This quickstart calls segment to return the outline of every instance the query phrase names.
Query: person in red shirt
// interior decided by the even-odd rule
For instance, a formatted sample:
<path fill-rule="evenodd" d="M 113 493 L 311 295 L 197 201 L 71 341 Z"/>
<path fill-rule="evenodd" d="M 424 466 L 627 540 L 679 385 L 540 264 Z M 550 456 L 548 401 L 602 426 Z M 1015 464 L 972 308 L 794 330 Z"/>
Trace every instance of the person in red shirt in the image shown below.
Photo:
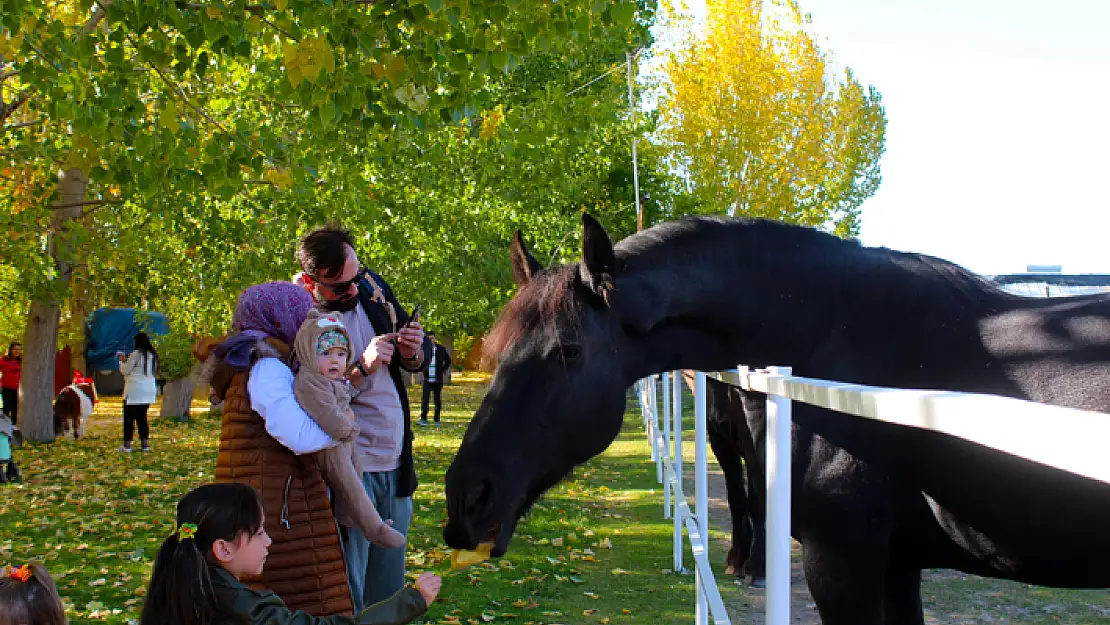
<path fill-rule="evenodd" d="M 21 360 L 22 348 L 20 343 L 14 342 L 9 347 L 7 356 L 0 358 L 0 389 L 2 389 L 3 413 L 10 420 L 13 425 L 17 425 L 18 403 L 18 394 L 21 372 Z"/>

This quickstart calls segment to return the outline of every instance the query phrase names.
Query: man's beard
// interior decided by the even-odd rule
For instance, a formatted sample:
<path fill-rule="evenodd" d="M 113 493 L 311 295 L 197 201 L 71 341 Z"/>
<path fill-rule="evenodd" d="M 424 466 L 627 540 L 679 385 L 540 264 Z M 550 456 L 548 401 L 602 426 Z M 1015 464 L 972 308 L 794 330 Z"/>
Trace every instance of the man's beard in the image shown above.
<path fill-rule="evenodd" d="M 358 304 L 358 296 L 349 296 L 336 300 L 328 300 L 321 303 L 321 307 L 325 310 L 335 312 L 347 312 L 355 309 Z"/>

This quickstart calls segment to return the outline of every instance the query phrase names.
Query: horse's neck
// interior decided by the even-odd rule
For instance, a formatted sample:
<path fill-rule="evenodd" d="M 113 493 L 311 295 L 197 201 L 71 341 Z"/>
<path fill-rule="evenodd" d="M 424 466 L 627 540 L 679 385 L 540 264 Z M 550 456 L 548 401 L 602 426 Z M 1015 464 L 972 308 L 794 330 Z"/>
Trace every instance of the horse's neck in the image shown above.
<path fill-rule="evenodd" d="M 633 321 L 629 324 L 639 348 L 633 375 L 675 368 L 711 370 L 728 368 L 742 363 L 761 365 L 794 363 L 809 357 L 834 322 L 835 305 L 829 289 L 819 288 L 820 278 L 814 274 L 795 284 L 777 283 L 772 277 L 736 278 L 741 270 L 733 259 L 723 257 L 685 263 L 663 263 L 644 268 L 618 282 L 618 290 L 637 294 L 624 303 L 622 316 Z"/>
<path fill-rule="evenodd" d="M 981 316 L 998 304 L 990 293 L 956 291 L 982 288 L 973 283 L 955 285 L 939 274 L 933 275 L 900 265 L 885 251 L 845 247 L 844 256 L 788 255 L 753 263 L 751 255 L 726 249 L 678 256 L 674 262 L 630 263 L 635 269 L 621 278 L 617 289 L 636 294 L 625 305 L 621 315 L 631 320 L 638 347 L 632 377 L 675 368 L 710 370 L 730 368 L 738 364 L 801 366 L 818 358 L 838 336 L 850 342 L 854 336 L 880 337 L 889 332 L 888 346 L 899 345 L 911 359 L 913 350 L 929 349 L 932 323 L 949 333 L 974 334 Z"/>

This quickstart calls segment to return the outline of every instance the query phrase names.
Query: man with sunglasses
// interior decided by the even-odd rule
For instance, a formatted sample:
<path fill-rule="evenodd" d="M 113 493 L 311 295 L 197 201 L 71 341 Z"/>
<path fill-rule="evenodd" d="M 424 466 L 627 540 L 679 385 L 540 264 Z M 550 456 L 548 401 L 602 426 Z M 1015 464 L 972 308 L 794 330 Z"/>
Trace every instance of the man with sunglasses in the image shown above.
<path fill-rule="evenodd" d="M 350 378 L 360 392 L 350 403 L 361 431 L 355 443 L 363 466 L 363 483 L 383 520 L 392 522 L 394 529 L 406 535 L 412 516 L 412 494 L 418 485 L 412 455 L 412 434 L 409 401 L 400 371 L 423 372 L 433 349 L 418 320 L 410 320 L 388 284 L 378 275 L 361 266 L 348 231 L 326 225 L 313 230 L 303 237 L 296 252 L 303 271 L 301 280 L 320 308 L 338 313 L 350 336 L 352 352 L 360 354 Z M 344 549 L 356 613 L 365 607 L 389 597 L 405 586 L 405 547 L 390 549 L 370 544 L 356 528 L 344 528 Z"/>

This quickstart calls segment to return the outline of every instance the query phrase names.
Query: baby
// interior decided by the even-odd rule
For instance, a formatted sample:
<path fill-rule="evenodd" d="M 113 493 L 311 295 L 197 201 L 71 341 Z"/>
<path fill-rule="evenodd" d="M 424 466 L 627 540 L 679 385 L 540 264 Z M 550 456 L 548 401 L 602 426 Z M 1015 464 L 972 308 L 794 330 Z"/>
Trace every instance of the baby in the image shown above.
<path fill-rule="evenodd" d="M 301 366 L 295 377 L 294 390 L 296 399 L 308 415 L 330 436 L 340 442 L 337 446 L 317 452 L 313 456 L 324 479 L 333 492 L 336 502 L 336 518 L 340 523 L 358 528 L 369 541 L 391 549 L 405 545 L 405 536 L 383 522 L 366 492 L 361 481 L 361 468 L 353 443 L 359 431 L 349 402 L 357 392 L 344 377 L 352 362 L 349 335 L 337 316 L 326 315 L 312 309 L 297 334 L 293 348 Z"/>

